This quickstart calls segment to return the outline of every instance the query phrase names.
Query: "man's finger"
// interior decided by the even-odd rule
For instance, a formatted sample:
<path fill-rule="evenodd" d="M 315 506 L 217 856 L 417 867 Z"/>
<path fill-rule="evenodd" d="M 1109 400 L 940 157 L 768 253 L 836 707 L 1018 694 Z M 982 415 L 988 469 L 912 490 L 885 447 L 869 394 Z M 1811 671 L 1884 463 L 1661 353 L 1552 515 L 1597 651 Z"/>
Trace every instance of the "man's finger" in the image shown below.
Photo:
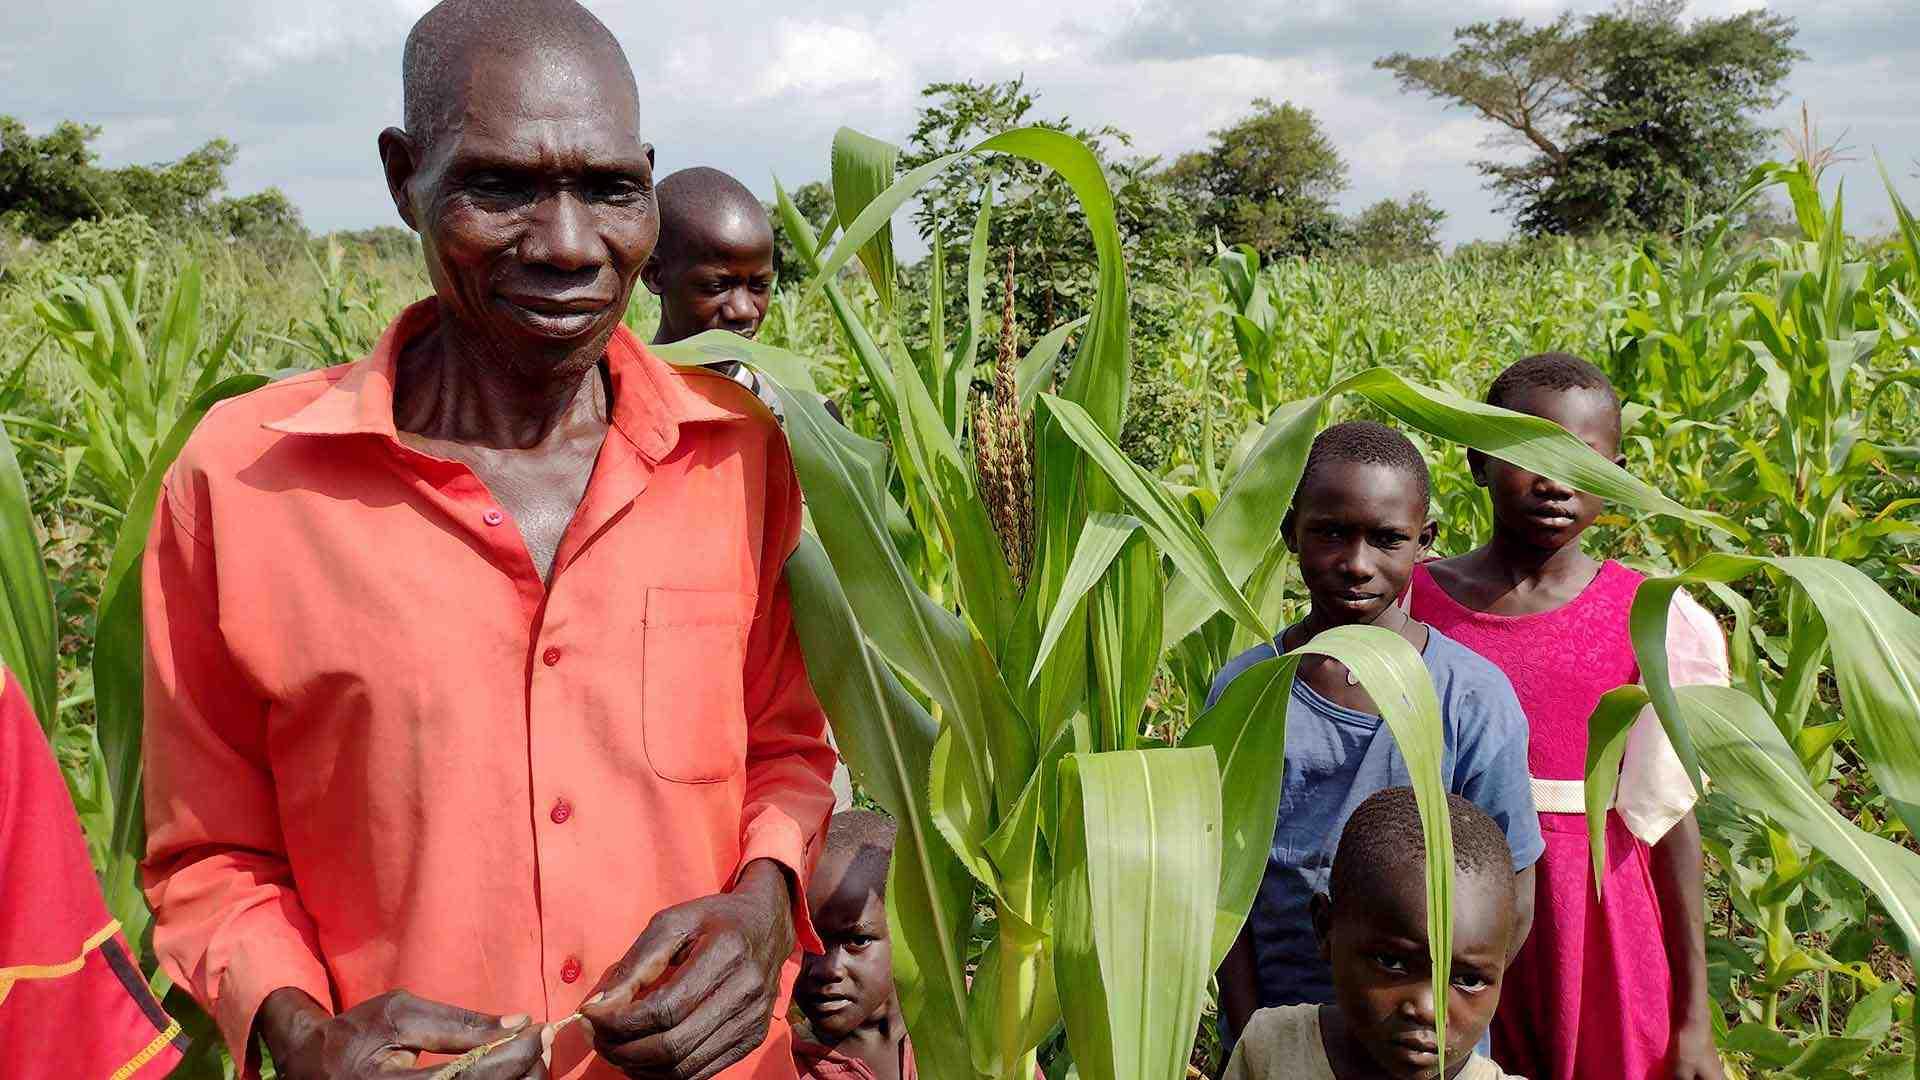
<path fill-rule="evenodd" d="M 722 1051 L 731 1040 L 750 1039 L 749 1049 L 761 1040 L 752 1037 L 755 1026 L 766 1024 L 765 1010 L 754 1007 L 757 996 L 750 987 L 737 981 L 717 988 L 680 1022 L 669 1027 L 617 1045 L 597 1041 L 596 1047 L 603 1056 L 627 1068 L 686 1077 L 699 1070 L 699 1066 Z"/>
<path fill-rule="evenodd" d="M 683 1062 L 679 1074 L 685 1080 L 708 1080 L 747 1057 L 764 1043 L 770 1026 L 765 1017 L 756 1022 L 747 1016 L 739 1016 L 736 1023 L 725 1025 Z"/>
<path fill-rule="evenodd" d="M 622 959 L 604 974 L 594 993 L 589 995 L 581 1011 L 596 1024 L 621 1011 L 641 991 L 660 979 L 671 966 L 676 956 L 688 944 L 692 929 L 679 923 L 656 920 L 647 927 Z"/>
<path fill-rule="evenodd" d="M 512 1041 L 489 1052 L 477 1063 L 461 1075 L 461 1080 L 521 1080 L 540 1067 L 542 1054 L 541 1027 L 534 1026 L 528 1028 Z"/>
<path fill-rule="evenodd" d="M 736 950 L 720 948 L 712 939 L 695 944 L 693 953 L 665 982 L 654 985 L 624 1005 L 608 1009 L 600 1007 L 587 1015 L 598 1042 L 625 1043 L 650 1035 L 669 1032 L 684 1024 L 705 1006 L 739 965 L 740 959 Z"/>
<path fill-rule="evenodd" d="M 528 1024 L 530 1018 L 523 1014 L 505 1017 L 477 1012 L 403 993 L 389 997 L 383 1009 L 384 1018 L 391 1029 L 398 1044 L 408 1048 L 443 1053 L 460 1053 L 497 1040 Z"/>

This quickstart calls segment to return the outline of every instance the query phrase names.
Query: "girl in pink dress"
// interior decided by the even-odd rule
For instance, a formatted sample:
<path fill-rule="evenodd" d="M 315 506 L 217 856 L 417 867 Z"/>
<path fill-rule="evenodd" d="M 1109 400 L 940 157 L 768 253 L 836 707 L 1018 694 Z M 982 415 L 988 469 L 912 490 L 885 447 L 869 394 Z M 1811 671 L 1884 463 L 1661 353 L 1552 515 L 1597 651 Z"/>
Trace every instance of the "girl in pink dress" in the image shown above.
<path fill-rule="evenodd" d="M 1604 692 L 1640 679 L 1628 632 L 1629 608 L 1642 576 L 1613 561 L 1601 563 L 1583 553 L 1578 539 L 1602 511 L 1598 498 L 1484 455 L 1469 453 L 1475 481 L 1490 490 L 1495 528 L 1484 547 L 1417 568 L 1411 588 L 1411 614 L 1494 661 L 1511 680 L 1530 722 L 1529 763 L 1546 851 L 1538 863 L 1533 931 L 1511 966 L 1493 1029 L 1493 1056 L 1505 1071 L 1539 1080 L 1724 1080 L 1712 1035 L 1705 955 L 1702 855 L 1691 786 L 1650 709 L 1640 717 L 1629 740 L 1615 805 L 1607 814 L 1604 895 L 1596 899 L 1582 787 L 1590 714 Z M 1619 460 L 1620 410 L 1612 387 L 1598 368 L 1566 354 L 1545 354 L 1514 363 L 1492 384 L 1488 402 L 1555 421 L 1607 457 Z M 1694 601 L 1677 593 L 1669 624 L 1669 651 L 1674 683 L 1726 682 L 1726 649 L 1716 621 Z"/>

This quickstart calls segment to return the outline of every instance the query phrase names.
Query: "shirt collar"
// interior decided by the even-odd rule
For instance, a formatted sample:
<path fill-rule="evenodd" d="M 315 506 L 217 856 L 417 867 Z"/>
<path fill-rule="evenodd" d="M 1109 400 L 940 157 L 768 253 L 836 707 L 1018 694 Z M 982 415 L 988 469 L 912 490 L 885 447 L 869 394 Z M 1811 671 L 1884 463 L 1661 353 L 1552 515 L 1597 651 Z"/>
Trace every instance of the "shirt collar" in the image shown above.
<path fill-rule="evenodd" d="M 746 411 L 723 404 L 726 396 L 702 393 L 691 384 L 694 380 L 651 353 L 625 325 L 620 325 L 607 343 L 606 361 L 612 387 L 612 425 L 650 462 L 662 461 L 678 443 L 681 424 L 742 419 Z M 319 396 L 288 417 L 265 424 L 269 429 L 289 434 L 326 435 L 372 434 L 398 439 L 393 414 L 395 375 L 398 357 L 408 345 L 439 323 L 439 301 L 429 298 L 408 306 L 385 330 L 370 355 L 350 365 Z"/>

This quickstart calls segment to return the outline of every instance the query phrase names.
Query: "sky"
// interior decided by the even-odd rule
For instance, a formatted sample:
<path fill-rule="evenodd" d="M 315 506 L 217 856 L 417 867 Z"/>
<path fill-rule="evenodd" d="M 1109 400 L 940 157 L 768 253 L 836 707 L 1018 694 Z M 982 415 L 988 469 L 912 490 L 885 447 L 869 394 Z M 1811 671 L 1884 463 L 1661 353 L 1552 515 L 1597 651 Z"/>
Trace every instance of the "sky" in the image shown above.
<path fill-rule="evenodd" d="M 587 0 L 622 42 L 643 87 L 643 135 L 656 145 L 662 171 L 701 163 L 728 170 L 769 199 L 775 174 L 790 187 L 825 176 L 832 134 L 842 124 L 898 142 L 910 133 L 922 86 L 938 80 L 1025 78 L 1041 115 L 1129 131 L 1137 153 L 1167 157 L 1205 145 L 1208 132 L 1243 117 L 1255 97 L 1294 101 L 1317 114 L 1350 167 L 1344 211 L 1423 189 L 1448 215 L 1442 235 L 1449 244 L 1508 235 L 1510 224 L 1470 163 L 1487 155 L 1492 126 L 1464 110 L 1405 93 L 1371 62 L 1390 52 L 1445 53 L 1454 26 L 1508 15 L 1539 21 L 1602 4 L 1508 0 L 1235 0 L 1231 3 L 1185 0 L 972 0 L 956 3 L 927 0 L 734 0 L 733 4 Z M 228 179 L 235 195 L 279 186 L 316 230 L 397 223 L 380 176 L 374 138 L 400 116 L 400 50 L 408 28 L 432 0 L 7 0 L 0 16 L 0 107 L 38 132 L 65 118 L 101 126 L 97 147 L 106 165 L 169 160 L 217 136 L 241 148 Z M 1785 0 L 1770 6 L 1797 19 L 1804 52 L 1775 123 L 1796 122 L 1804 100 L 1828 137 L 1842 135 L 1858 159 L 1829 175 L 1847 185 L 1849 225 L 1882 229 L 1892 219 L 1872 156 L 1877 150 L 1911 206 L 1920 196 L 1920 0 Z M 1722 15 L 1756 6 L 1753 0 L 1695 0 L 1692 16 Z"/>

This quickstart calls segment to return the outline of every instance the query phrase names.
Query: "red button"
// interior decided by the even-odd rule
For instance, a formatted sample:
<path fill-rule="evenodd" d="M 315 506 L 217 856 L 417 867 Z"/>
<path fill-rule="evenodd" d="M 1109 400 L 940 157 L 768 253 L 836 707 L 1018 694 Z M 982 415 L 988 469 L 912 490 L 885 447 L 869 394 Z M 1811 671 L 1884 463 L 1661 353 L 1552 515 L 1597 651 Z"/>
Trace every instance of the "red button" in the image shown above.
<path fill-rule="evenodd" d="M 563 824 L 570 818 L 572 810 L 570 804 L 563 798 L 556 801 L 550 812 L 550 818 L 556 824 Z"/>
<path fill-rule="evenodd" d="M 579 978 L 582 968 L 577 958 L 568 957 L 563 964 L 560 973 L 561 980 L 565 983 L 571 984 Z"/>
<path fill-rule="evenodd" d="M 483 513 L 482 519 L 487 526 L 499 526 L 504 520 L 504 515 L 498 508 L 490 508 Z"/>
<path fill-rule="evenodd" d="M 549 647 L 542 653 L 542 660 L 548 666 L 556 666 L 561 657 L 561 650 L 556 647 Z"/>

